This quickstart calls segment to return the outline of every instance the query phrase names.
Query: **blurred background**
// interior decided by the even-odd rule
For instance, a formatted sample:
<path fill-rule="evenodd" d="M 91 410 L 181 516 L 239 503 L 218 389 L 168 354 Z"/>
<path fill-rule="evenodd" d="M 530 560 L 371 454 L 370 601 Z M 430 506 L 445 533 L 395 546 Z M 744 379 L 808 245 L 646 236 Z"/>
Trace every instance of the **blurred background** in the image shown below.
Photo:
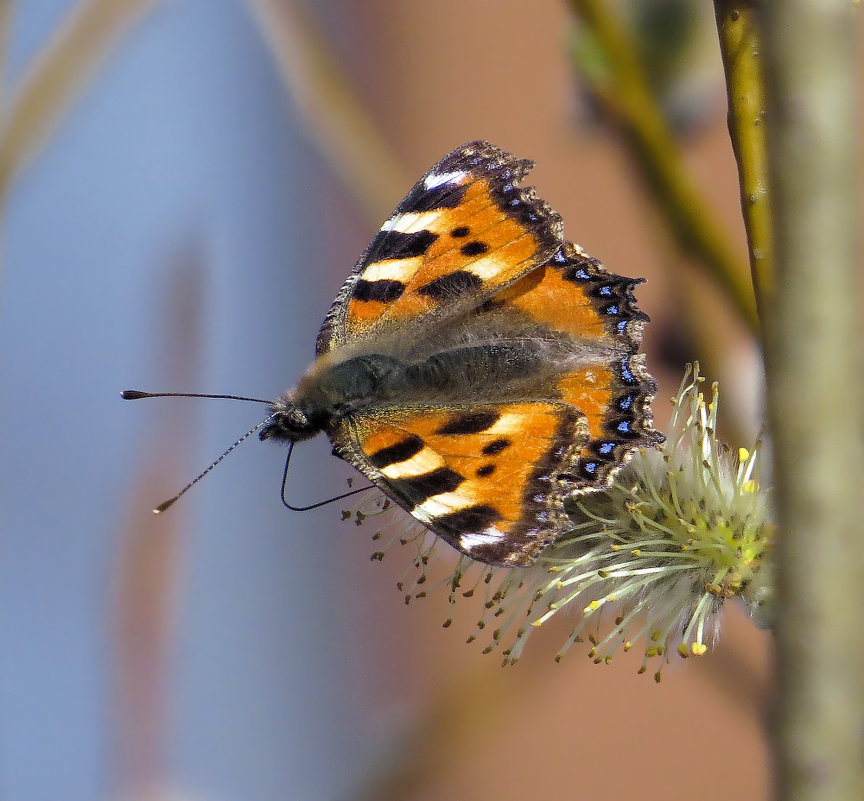
<path fill-rule="evenodd" d="M 725 434 L 733 445 L 750 444 L 760 429 L 761 368 L 752 329 L 670 224 L 615 101 L 614 65 L 576 2 L 335 0 L 28 0 L 0 5 L 4 55 L 0 189 L 4 200 L 0 284 L 0 801 L 175 799 L 229 801 L 565 797 L 658 799 L 693 792 L 703 800 L 769 796 L 765 727 L 771 692 L 768 634 L 756 631 L 738 608 L 727 609 L 723 638 L 703 659 L 671 664 L 660 684 L 637 674 L 638 654 L 596 667 L 578 645 L 557 665 L 553 657 L 571 629 L 563 618 L 535 633 L 518 665 L 501 670 L 501 655 L 464 642 L 479 613 L 479 598 L 449 606 L 443 590 L 406 606 L 395 584 L 410 566 L 411 550 L 394 547 L 381 563 L 370 561 L 373 530 L 340 521 L 340 503 L 300 515 L 285 511 L 278 497 L 284 451 L 249 440 L 165 516 L 149 514 L 263 416 L 258 405 L 183 399 L 122 403 L 120 389 L 276 395 L 291 386 L 312 359 L 317 329 L 340 285 L 382 221 L 430 164 L 464 141 L 482 138 L 538 163 L 530 182 L 565 219 L 566 233 L 614 272 L 649 279 L 638 291 L 639 304 L 653 318 L 644 338 L 650 369 L 660 382 L 654 420 L 663 431 L 685 362 L 699 358 L 709 379 L 721 380 Z M 746 254 L 734 162 L 725 123 L 725 94 L 711 8 L 701 3 L 605 4 L 635 40 L 683 170 L 699 194 L 729 256 L 746 280 Z M 322 438 L 296 450 L 290 496 L 309 503 L 342 491 L 349 474 Z"/>

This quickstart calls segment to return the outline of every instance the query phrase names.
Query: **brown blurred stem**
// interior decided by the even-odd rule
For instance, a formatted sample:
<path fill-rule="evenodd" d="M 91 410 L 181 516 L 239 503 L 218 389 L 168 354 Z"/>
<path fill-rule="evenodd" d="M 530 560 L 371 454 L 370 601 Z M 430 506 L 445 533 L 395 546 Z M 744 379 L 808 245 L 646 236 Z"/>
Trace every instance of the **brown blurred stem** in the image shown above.
<path fill-rule="evenodd" d="M 638 49 L 630 34 L 617 15 L 616 5 L 600 0 L 570 0 L 570 7 L 590 30 L 605 56 L 610 73 L 603 75 L 608 81 L 598 81 L 590 73 L 584 76 L 593 82 L 591 88 L 624 139 L 643 178 L 658 202 L 681 248 L 703 266 L 725 291 L 741 318 L 754 334 L 758 333 L 758 323 L 753 295 L 746 269 L 739 262 L 728 243 L 729 237 L 714 221 L 714 216 L 683 166 L 683 159 L 646 78 L 637 54 Z"/>
<path fill-rule="evenodd" d="M 864 627 L 860 624 L 864 598 L 864 528 L 861 511 L 864 464 L 861 307 L 860 112 L 859 23 L 849 0 L 765 0 L 761 7 L 764 23 L 768 150 L 772 198 L 777 281 L 775 303 L 766 306 L 768 401 L 774 441 L 778 523 L 782 534 L 777 543 L 778 592 L 777 653 L 779 684 L 776 731 L 779 798 L 790 801 L 845 801 L 864 798 Z"/>
<path fill-rule="evenodd" d="M 8 50 L 10 30 L 13 16 L 14 6 L 13 0 L 0 0 L 0 104 L 6 101 L 6 85 L 5 80 L 8 57 Z"/>
<path fill-rule="evenodd" d="M 309 13 L 293 0 L 248 0 L 262 35 L 273 53 L 282 78 L 303 118 L 309 135 L 357 200 L 358 205 L 376 226 L 391 213 L 394 201 L 410 183 L 373 121 L 360 101 L 325 38 Z"/>
<path fill-rule="evenodd" d="M 71 12 L 47 45 L 37 54 L 17 87 L 3 96 L 10 95 L 6 111 L 0 121 L 0 203 L 4 199 L 12 178 L 36 153 L 81 87 L 92 74 L 108 47 L 147 9 L 159 0 L 83 0 Z M 0 19 L 5 24 L 9 9 L 8 0 L 0 6 Z"/>
<path fill-rule="evenodd" d="M 752 0 L 715 0 L 715 14 L 728 95 L 728 126 L 738 168 L 742 210 L 747 237 L 752 279 L 759 308 L 773 296 L 774 280 L 773 248 L 771 238 L 771 211 L 768 191 L 762 43 L 757 11 Z"/>

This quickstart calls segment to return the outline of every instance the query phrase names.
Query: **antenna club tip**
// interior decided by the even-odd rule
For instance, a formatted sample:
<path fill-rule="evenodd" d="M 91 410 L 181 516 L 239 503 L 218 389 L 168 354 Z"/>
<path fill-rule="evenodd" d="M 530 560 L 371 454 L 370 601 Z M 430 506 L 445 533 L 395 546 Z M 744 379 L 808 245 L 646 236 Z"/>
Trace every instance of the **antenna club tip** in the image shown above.
<path fill-rule="evenodd" d="M 168 509 L 178 500 L 179 496 L 175 496 L 159 505 L 152 510 L 154 515 L 158 515 L 164 512 Z"/>
<path fill-rule="evenodd" d="M 140 391 L 134 390 L 125 390 L 120 393 L 122 399 L 127 400 L 133 400 L 142 398 L 147 397 L 148 393 Z"/>

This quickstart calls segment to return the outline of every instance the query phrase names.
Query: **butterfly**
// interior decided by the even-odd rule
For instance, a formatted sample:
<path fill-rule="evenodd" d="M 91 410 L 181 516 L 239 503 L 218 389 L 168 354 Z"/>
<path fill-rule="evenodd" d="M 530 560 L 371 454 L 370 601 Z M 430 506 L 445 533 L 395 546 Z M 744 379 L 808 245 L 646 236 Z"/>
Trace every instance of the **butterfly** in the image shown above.
<path fill-rule="evenodd" d="M 489 565 L 527 566 L 571 524 L 564 509 L 565 498 L 604 488 L 637 447 L 653 445 L 664 438 L 654 428 L 649 405 L 657 388 L 637 351 L 647 316 L 636 307 L 632 288 L 642 280 L 613 275 L 576 245 L 564 240 L 561 217 L 529 187 L 519 185 L 534 163 L 518 159 L 487 142 L 474 141 L 455 149 L 425 173 L 378 231 L 336 297 L 317 338 L 315 362 L 293 389 L 275 400 L 259 438 L 295 443 L 326 432 L 335 455 L 350 463 L 399 506 L 463 554 Z"/>

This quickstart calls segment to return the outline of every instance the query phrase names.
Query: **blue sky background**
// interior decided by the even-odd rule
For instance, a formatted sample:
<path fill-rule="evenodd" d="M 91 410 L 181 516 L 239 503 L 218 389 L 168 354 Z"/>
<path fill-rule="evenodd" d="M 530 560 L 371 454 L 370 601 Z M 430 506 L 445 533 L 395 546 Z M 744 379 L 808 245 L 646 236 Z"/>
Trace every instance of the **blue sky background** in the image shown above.
<path fill-rule="evenodd" d="M 91 801 L 117 790 L 114 647 L 116 577 L 123 531 L 145 453 L 157 463 L 179 458 L 161 489 L 170 494 L 262 416 L 260 406 L 194 402 L 180 411 L 163 402 L 123 404 L 117 393 L 127 387 L 274 395 L 288 387 L 312 357 L 313 336 L 346 268 L 341 266 L 324 280 L 334 252 L 321 164 L 305 141 L 268 55 L 242 4 L 232 0 L 173 0 L 149 15 L 111 54 L 33 165 L 15 182 L 3 225 L 0 306 L 0 515 L 0 798 L 18 801 Z M 168 765 L 179 786 L 203 798 L 331 798 L 356 770 L 362 738 L 346 714 L 346 667 L 335 646 L 333 593 L 315 593 L 319 575 L 311 567 L 328 563 L 328 538 L 301 535 L 337 514 L 288 518 L 277 492 L 282 453 L 249 443 L 172 512 L 195 533 L 184 541 L 168 691 L 172 694 Z M 20 4 L 12 36 L 10 74 L 15 77 L 73 3 L 29 0 Z M 321 497 L 323 460 L 307 457 L 291 478 L 296 497 Z M 152 453 L 154 430 L 171 426 L 178 439 L 170 453 Z M 146 519 L 152 537 L 159 537 L 158 521 Z M 175 357 L 191 347 L 201 360 Z"/>

